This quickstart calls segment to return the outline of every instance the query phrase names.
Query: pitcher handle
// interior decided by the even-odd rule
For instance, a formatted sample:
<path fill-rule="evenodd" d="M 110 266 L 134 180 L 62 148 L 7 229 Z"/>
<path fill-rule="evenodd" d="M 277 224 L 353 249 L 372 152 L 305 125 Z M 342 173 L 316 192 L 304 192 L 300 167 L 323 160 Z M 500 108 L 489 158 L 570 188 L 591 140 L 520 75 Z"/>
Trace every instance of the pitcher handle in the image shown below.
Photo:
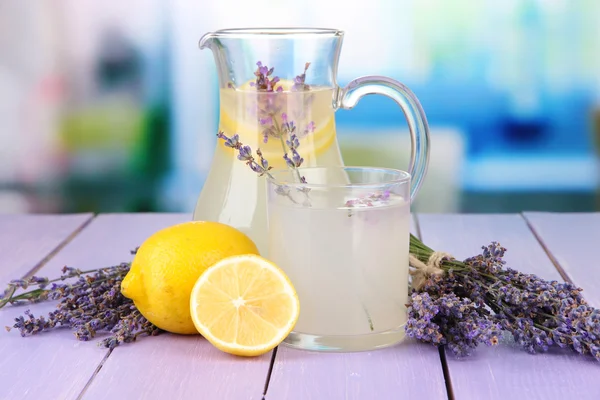
<path fill-rule="evenodd" d="M 409 127 L 411 138 L 411 153 L 408 171 L 411 176 L 410 198 L 412 202 L 419 190 L 427 170 L 429 158 L 429 130 L 425 114 L 418 100 L 409 88 L 399 82 L 387 77 L 379 76 L 366 76 L 351 81 L 346 87 L 341 89 L 339 98 L 338 107 L 344 109 L 352 109 L 364 95 L 379 94 L 391 98 L 401 107 Z"/>

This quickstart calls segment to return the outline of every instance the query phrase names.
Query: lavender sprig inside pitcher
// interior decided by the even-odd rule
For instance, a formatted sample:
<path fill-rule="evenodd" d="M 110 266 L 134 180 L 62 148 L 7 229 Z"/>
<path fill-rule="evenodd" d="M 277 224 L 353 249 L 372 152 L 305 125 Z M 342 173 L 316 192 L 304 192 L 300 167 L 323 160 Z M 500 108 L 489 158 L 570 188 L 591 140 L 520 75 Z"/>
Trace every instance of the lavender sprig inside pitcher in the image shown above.
<path fill-rule="evenodd" d="M 257 110 L 257 118 L 262 130 L 263 143 L 268 143 L 270 137 L 276 139 L 281 143 L 283 161 L 292 170 L 298 183 L 306 183 L 305 177 L 300 174 L 298 169 L 304 162 L 298 151 L 300 144 L 299 132 L 302 137 L 314 132 L 315 128 L 314 120 L 309 122 L 300 130 L 294 120 L 291 120 L 285 112 L 281 112 L 285 101 L 281 96 L 283 88 L 280 84 L 280 78 L 274 75 L 274 67 L 270 68 L 258 61 L 256 70 L 254 74 L 256 78 L 250 85 L 263 95 L 256 104 Z M 255 160 L 250 146 L 241 144 L 237 133 L 229 137 L 221 130 L 216 136 L 224 141 L 224 145 L 238 151 L 238 159 L 244 162 L 255 172 L 261 176 L 267 173 L 270 168 L 262 155 L 261 149 L 257 148 L 256 152 L 259 161 Z M 310 90 L 310 86 L 305 83 L 307 70 L 311 63 L 306 63 L 303 73 L 297 76 L 292 87 L 292 91 Z M 282 193 L 286 193 L 289 197 L 289 187 L 280 186 L 278 190 Z M 300 188 L 306 195 L 307 188 Z"/>
<path fill-rule="evenodd" d="M 268 143 L 270 137 L 276 139 L 281 143 L 283 154 L 286 165 L 294 171 L 296 178 L 299 182 L 305 183 L 304 179 L 297 171 L 304 160 L 297 152 L 299 145 L 299 131 L 302 137 L 314 132 L 315 128 L 315 121 L 311 121 L 304 125 L 300 130 L 294 120 L 289 119 L 287 113 L 281 113 L 285 100 L 276 94 L 283 92 L 283 86 L 276 86 L 280 81 L 279 77 L 275 76 L 271 78 L 275 68 L 269 68 L 258 61 L 257 63 L 258 69 L 255 71 L 256 81 L 249 84 L 261 92 L 266 92 L 267 94 L 265 98 L 257 104 L 258 112 L 258 120 L 262 128 L 263 143 Z M 306 72 L 311 63 L 306 63 L 305 68 L 303 73 L 295 78 L 291 91 L 306 91 L 310 89 L 310 86 L 305 84 Z M 287 154 L 291 152 L 291 157 Z"/>
<path fill-rule="evenodd" d="M 256 63 L 257 68 L 254 74 L 256 78 L 254 82 L 250 82 L 250 86 L 256 89 L 257 92 L 261 94 L 256 105 L 256 117 L 262 128 L 263 142 L 267 143 L 270 137 L 280 140 L 284 140 L 293 132 L 301 138 L 315 131 L 315 125 L 314 121 L 304 121 L 305 116 L 301 109 L 294 112 L 296 124 L 291 118 L 288 122 L 288 115 L 283 110 L 289 97 L 280 95 L 284 90 L 279 77 L 274 75 L 274 67 L 270 68 L 259 61 Z M 310 65 L 307 61 L 303 73 L 295 77 L 293 85 L 291 87 L 291 92 L 305 92 L 310 90 L 310 86 L 305 83 L 307 70 Z M 297 129 L 296 123 L 300 124 L 300 129 Z"/>
<path fill-rule="evenodd" d="M 305 65 L 303 73 L 299 75 L 294 78 L 294 83 L 292 87 L 292 91 L 303 91 L 310 90 L 310 86 L 309 85 L 305 83 L 306 79 L 306 75 L 307 71 L 311 64 L 312 63 L 306 62 Z"/>
<path fill-rule="evenodd" d="M 239 139 L 239 135 L 236 134 L 231 137 L 227 137 L 221 130 L 217 135 L 218 138 L 223 140 L 225 146 L 237 150 L 238 154 L 237 156 L 238 160 L 245 162 L 253 172 L 257 173 L 259 176 L 268 175 L 274 182 L 275 180 L 269 172 L 272 168 L 264 157 L 260 149 L 256 149 L 256 156 L 258 157 L 258 161 L 254 156 L 251 147 L 242 143 Z M 290 189 L 287 185 L 279 184 L 276 188 L 276 193 L 288 197 L 293 203 L 297 204 L 297 201 L 290 195 Z M 298 168 L 302 163 L 303 159 L 301 157 L 298 163 L 294 164 L 294 168 Z M 301 182 L 306 183 L 305 177 L 301 176 Z M 284 154 L 284 159 L 289 159 L 287 153 Z M 293 134 L 291 141 L 296 140 Z"/>

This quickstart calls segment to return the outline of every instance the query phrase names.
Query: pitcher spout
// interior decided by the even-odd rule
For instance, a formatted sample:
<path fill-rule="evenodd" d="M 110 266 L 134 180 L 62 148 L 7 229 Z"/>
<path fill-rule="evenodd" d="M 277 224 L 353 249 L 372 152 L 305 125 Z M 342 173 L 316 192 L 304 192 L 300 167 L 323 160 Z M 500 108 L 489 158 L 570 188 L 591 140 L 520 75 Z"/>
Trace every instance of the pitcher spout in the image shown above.
<path fill-rule="evenodd" d="M 199 43 L 199 47 L 201 50 L 207 48 L 212 49 L 212 45 L 216 36 L 214 32 L 210 32 L 205 34 L 200 38 Z"/>

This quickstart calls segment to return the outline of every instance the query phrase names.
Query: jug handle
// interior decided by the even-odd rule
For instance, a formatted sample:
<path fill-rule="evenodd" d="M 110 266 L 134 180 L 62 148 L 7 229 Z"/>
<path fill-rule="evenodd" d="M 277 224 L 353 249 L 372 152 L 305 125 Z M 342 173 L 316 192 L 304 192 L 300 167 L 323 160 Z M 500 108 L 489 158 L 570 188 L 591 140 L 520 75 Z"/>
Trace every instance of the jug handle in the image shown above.
<path fill-rule="evenodd" d="M 430 139 L 428 125 L 425 114 L 418 100 L 409 88 L 397 81 L 387 77 L 379 76 L 365 76 L 352 81 L 339 92 L 338 107 L 344 109 L 352 109 L 364 95 L 379 94 L 391 98 L 401 107 L 409 127 L 411 138 L 411 146 L 410 161 L 408 171 L 411 176 L 411 183 L 410 194 L 412 203 L 421 186 L 428 167 Z"/>

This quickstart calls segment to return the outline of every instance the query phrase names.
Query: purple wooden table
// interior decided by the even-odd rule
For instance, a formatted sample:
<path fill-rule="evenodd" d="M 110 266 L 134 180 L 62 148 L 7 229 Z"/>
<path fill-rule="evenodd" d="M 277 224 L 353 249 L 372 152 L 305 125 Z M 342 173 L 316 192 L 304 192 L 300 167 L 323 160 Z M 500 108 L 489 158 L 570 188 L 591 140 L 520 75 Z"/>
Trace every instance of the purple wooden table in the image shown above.
<path fill-rule="evenodd" d="M 600 364 L 588 358 L 575 356 L 566 350 L 532 356 L 516 348 L 510 339 L 505 338 L 500 346 L 480 349 L 470 358 L 458 359 L 442 350 L 408 340 L 398 346 L 373 352 L 338 354 L 323 354 L 294 350 L 281 346 L 277 352 L 251 359 L 238 358 L 217 351 L 202 338 L 165 334 L 108 351 L 91 342 L 77 342 L 67 329 L 23 339 L 15 332 L 0 332 L 0 399 L 265 399 L 269 400 L 292 399 L 433 399 L 512 399 L 600 399 Z M 551 279 L 566 279 L 582 287 L 589 302 L 600 308 L 600 262 L 596 259 L 600 241 L 600 214 L 571 214 L 525 213 L 521 215 L 416 215 L 412 229 L 430 246 L 464 258 L 478 253 L 481 246 L 493 240 L 500 241 L 508 250 L 505 260 L 513 267 Z M 159 228 L 190 219 L 188 214 L 79 214 L 75 215 L 0 215 L 0 284 L 5 285 L 10 279 L 32 275 L 55 276 L 64 265 L 86 269 L 110 265 L 131 260 L 130 250 Z M 0 326 L 8 325 L 25 309 L 10 306 L 0 310 Z M 30 307 L 37 314 L 52 310 L 53 304 L 40 304 Z"/>

